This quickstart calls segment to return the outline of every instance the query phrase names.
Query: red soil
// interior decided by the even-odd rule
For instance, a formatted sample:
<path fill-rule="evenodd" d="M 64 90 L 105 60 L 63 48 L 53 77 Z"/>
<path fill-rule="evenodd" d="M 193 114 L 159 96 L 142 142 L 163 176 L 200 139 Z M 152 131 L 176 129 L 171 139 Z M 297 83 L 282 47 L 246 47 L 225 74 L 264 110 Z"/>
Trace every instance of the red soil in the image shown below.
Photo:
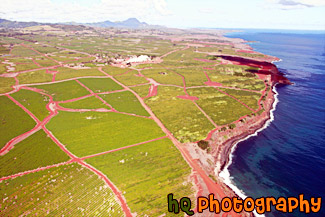
<path fill-rule="evenodd" d="M 199 98 L 195 96 L 186 95 L 183 95 L 179 96 L 176 97 L 187 100 L 191 100 L 194 101 L 199 99 Z"/>

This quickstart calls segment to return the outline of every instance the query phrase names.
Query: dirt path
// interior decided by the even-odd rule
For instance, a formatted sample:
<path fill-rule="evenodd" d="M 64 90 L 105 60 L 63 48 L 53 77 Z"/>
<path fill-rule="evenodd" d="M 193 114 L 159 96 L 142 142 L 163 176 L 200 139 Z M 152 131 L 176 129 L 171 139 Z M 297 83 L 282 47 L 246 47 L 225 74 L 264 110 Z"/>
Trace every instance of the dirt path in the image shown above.
<path fill-rule="evenodd" d="M 220 197 L 226 197 L 226 196 L 221 187 L 221 186 L 213 182 L 206 174 L 196 161 L 196 160 L 192 159 L 191 155 L 189 154 L 185 148 L 171 133 L 155 115 L 147 105 L 145 104 L 143 99 L 134 91 L 128 87 L 116 80 L 115 78 L 103 71 L 101 67 L 98 69 L 107 76 L 126 89 L 130 91 L 135 95 L 142 105 L 150 115 L 157 124 L 166 134 L 180 151 L 182 155 L 192 169 L 193 176 L 197 174 L 202 180 L 207 187 L 210 193 L 214 193 L 218 195 Z M 235 217 L 240 215 L 236 213 L 232 212 L 233 213 L 228 213 L 228 215 Z M 198 189 L 203 189 L 203 188 L 200 183 L 196 183 Z"/>

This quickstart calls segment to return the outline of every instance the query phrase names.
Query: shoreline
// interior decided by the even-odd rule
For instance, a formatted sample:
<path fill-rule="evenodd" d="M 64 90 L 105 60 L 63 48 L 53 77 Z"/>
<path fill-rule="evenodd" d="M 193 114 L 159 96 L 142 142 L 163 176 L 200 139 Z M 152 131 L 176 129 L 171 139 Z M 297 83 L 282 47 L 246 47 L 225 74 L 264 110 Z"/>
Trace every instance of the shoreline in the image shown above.
<path fill-rule="evenodd" d="M 274 119 L 274 112 L 279 101 L 278 96 L 279 95 L 277 91 L 276 90 L 276 85 L 274 85 L 272 89 L 272 90 L 275 94 L 274 95 L 274 101 L 272 105 L 272 107 L 269 113 L 270 118 L 264 121 L 263 127 L 256 129 L 256 131 L 241 138 L 237 140 L 238 141 L 232 143 L 229 154 L 224 166 L 222 166 L 220 171 L 215 171 L 217 176 L 222 179 L 221 181 L 226 185 L 237 195 L 241 198 L 244 199 L 249 196 L 246 196 L 244 191 L 235 185 L 235 184 L 232 180 L 233 178 L 230 173 L 228 169 L 231 164 L 233 159 L 234 153 L 239 143 L 248 139 L 255 136 L 258 136 L 258 133 L 262 131 L 267 128 Z M 265 216 L 264 214 L 258 214 L 254 209 L 254 216 L 262 217 L 266 217 Z"/>

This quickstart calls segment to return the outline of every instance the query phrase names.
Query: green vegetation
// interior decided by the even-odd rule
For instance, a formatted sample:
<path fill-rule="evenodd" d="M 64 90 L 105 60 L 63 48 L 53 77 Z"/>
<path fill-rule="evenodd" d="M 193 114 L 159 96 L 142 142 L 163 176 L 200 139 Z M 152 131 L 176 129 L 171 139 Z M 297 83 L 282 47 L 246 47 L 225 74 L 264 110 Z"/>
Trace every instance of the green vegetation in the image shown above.
<path fill-rule="evenodd" d="M 73 164 L 65 165 L 34 173 L 29 174 L 13 179 L 2 181 L 0 184 L 1 215 L 6 216 L 24 216 L 29 215 L 44 216 L 48 215 L 53 216 L 114 216 L 118 217 L 124 215 L 111 189 L 94 173 L 74 162 Z"/>
<path fill-rule="evenodd" d="M 72 81 L 68 81 L 50 84 L 34 86 L 33 87 L 44 90 L 47 93 L 53 96 L 54 101 L 62 101 L 79 97 L 90 94 L 87 90 L 75 81 L 71 80 Z"/>
<path fill-rule="evenodd" d="M 74 113 L 61 111 L 58 115 L 53 118 L 47 125 L 47 128 L 53 132 L 56 137 L 72 152 L 78 156 L 84 156 L 106 151 L 146 141 L 163 136 L 165 135 L 153 120 L 144 118 L 115 113 L 104 113 L 94 112 Z"/>
<path fill-rule="evenodd" d="M 129 71 L 134 71 L 129 69 L 130 68 L 121 68 L 108 65 L 107 65 L 103 67 L 102 66 L 102 70 L 110 75 L 114 76 L 125 73 Z"/>
<path fill-rule="evenodd" d="M 209 146 L 209 142 L 204 140 L 201 140 L 197 143 L 198 145 L 201 149 L 206 150 Z"/>
<path fill-rule="evenodd" d="M 260 91 L 264 89 L 265 87 L 264 82 L 256 77 L 236 76 L 237 75 L 227 74 L 223 74 L 215 71 L 211 71 L 209 75 L 211 81 L 217 82 L 229 87 L 235 87 L 243 89 L 257 90 Z"/>
<path fill-rule="evenodd" d="M 191 142 L 200 140 L 204 139 L 207 135 L 214 127 L 198 108 L 195 105 L 192 101 L 181 99 L 176 97 L 180 95 L 184 95 L 184 92 L 182 88 L 172 87 L 168 87 L 158 86 L 158 95 L 153 97 L 148 98 L 145 102 L 146 102 L 155 114 L 163 123 L 173 134 L 176 138 L 182 142 Z"/>
<path fill-rule="evenodd" d="M 114 78 L 123 84 L 127 86 L 130 86 L 138 84 L 144 84 L 149 82 L 144 78 L 137 75 L 139 74 L 135 71 L 132 71 L 118 76 L 114 76 L 116 77 Z"/>
<path fill-rule="evenodd" d="M 50 113 L 46 108 L 46 106 L 49 101 L 49 97 L 40 94 L 29 90 L 22 89 L 17 92 L 11 95 L 14 98 L 30 111 L 40 120 L 42 120 L 50 114 Z"/>
<path fill-rule="evenodd" d="M 236 126 L 237 125 L 233 123 L 228 126 L 229 128 L 230 129 L 234 129 Z"/>
<path fill-rule="evenodd" d="M 18 136 L 32 129 L 36 124 L 34 120 L 23 110 L 8 98 L 9 97 L 4 96 L 0 96 L 0 148 L 2 148 L 8 142 L 13 138 Z"/>
<path fill-rule="evenodd" d="M 150 85 L 143 85 L 139 86 L 131 87 L 131 89 L 135 91 L 139 96 L 143 98 L 144 97 L 146 97 L 149 93 L 149 91 Z"/>
<path fill-rule="evenodd" d="M 55 69 L 60 73 L 57 73 L 55 78 L 57 81 L 72 78 L 79 77 L 96 76 L 105 76 L 99 70 L 94 68 L 90 69 L 74 69 L 63 67 L 62 67 Z"/>
<path fill-rule="evenodd" d="M 133 94 L 129 91 L 125 91 L 121 92 L 114 93 L 102 95 L 99 96 L 103 99 L 118 111 L 123 112 L 139 115 L 146 116 L 150 116 L 147 112 L 142 106 L 134 94 Z"/>
<path fill-rule="evenodd" d="M 260 93 L 245 91 L 231 89 L 221 88 L 219 88 L 223 91 L 235 97 L 248 106 L 253 109 L 256 110 L 258 109 L 258 101 L 261 97 L 261 93 Z"/>
<path fill-rule="evenodd" d="M 183 82 L 182 77 L 171 71 L 166 69 L 145 69 L 147 70 L 142 70 L 141 73 L 145 76 L 153 79 L 159 83 L 164 84 L 171 84 L 176 85 L 183 86 Z"/>
<path fill-rule="evenodd" d="M 104 108 L 109 109 L 103 102 L 94 96 L 90 96 L 92 97 L 89 97 L 72 102 L 64 103 L 62 103 L 59 105 L 65 108 L 80 109 L 93 109 Z"/>
<path fill-rule="evenodd" d="M 15 79 L 11 77 L 1 77 L 0 80 L 0 93 L 6 93 L 12 90 L 14 89 L 11 86 L 15 85 Z"/>
<path fill-rule="evenodd" d="M 185 196 L 193 198 L 192 184 L 188 178 L 191 172 L 189 167 L 173 144 L 169 139 L 163 139 L 142 145 L 111 153 L 85 160 L 102 171 L 122 191 L 132 212 L 136 212 L 140 216 L 160 216 L 168 213 L 166 206 L 166 195 L 172 192 L 175 198 L 180 198 Z"/>
<path fill-rule="evenodd" d="M 48 82 L 52 81 L 52 75 L 48 73 L 46 73 L 46 70 L 38 70 L 40 71 L 35 71 L 19 74 L 17 77 L 19 81 L 20 84 L 28 84 L 39 83 Z"/>
<path fill-rule="evenodd" d="M 26 57 L 35 56 L 39 54 L 34 51 L 28 48 L 18 45 L 19 46 L 16 46 L 12 49 L 11 54 L 18 57 Z"/>
<path fill-rule="evenodd" d="M 115 90 L 119 90 L 124 89 L 110 78 L 83 78 L 78 80 L 81 82 L 94 92 L 96 93 L 113 91 Z"/>
<path fill-rule="evenodd" d="M 190 95 L 198 97 L 197 103 L 211 118 L 217 125 L 222 125 L 230 123 L 236 120 L 240 117 L 251 113 L 251 110 L 248 109 L 243 105 L 234 99 L 220 92 L 214 88 L 211 87 L 207 88 L 198 88 L 188 89 L 188 92 Z"/>
<path fill-rule="evenodd" d="M 42 167 L 55 164 L 66 161 L 70 159 L 45 133 L 43 130 L 39 130 L 39 131 L 28 137 L 24 140 L 15 145 L 13 149 L 6 154 L 0 157 L 0 165 L 2 165 L 0 168 L 0 177 L 8 176 L 13 174 L 38 168 L 38 167 Z"/>

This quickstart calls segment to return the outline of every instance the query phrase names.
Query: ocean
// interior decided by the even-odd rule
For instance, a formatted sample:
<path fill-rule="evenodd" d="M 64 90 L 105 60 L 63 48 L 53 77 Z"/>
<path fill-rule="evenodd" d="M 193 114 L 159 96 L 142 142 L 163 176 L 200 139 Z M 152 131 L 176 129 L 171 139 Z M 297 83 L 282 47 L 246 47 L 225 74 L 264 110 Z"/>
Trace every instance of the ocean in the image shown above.
<path fill-rule="evenodd" d="M 295 85 L 277 85 L 275 89 L 278 93 L 272 120 L 265 129 L 237 145 L 233 153 L 231 163 L 228 168 L 231 182 L 243 193 L 254 198 L 272 196 L 296 197 L 303 193 L 305 198 L 320 197 L 325 200 L 325 32 L 291 31 L 246 30 L 228 34 L 227 37 L 242 38 L 248 41 L 254 41 L 249 43 L 255 50 L 270 55 L 278 57 L 282 60 L 275 63 L 279 69 Z M 290 214 L 273 211 L 264 215 L 268 217 L 277 217 L 294 216 L 303 217 L 307 216 L 318 217 L 325 216 L 324 201 L 322 201 L 322 207 L 319 213 L 313 214 L 305 214 L 296 211 Z"/>

